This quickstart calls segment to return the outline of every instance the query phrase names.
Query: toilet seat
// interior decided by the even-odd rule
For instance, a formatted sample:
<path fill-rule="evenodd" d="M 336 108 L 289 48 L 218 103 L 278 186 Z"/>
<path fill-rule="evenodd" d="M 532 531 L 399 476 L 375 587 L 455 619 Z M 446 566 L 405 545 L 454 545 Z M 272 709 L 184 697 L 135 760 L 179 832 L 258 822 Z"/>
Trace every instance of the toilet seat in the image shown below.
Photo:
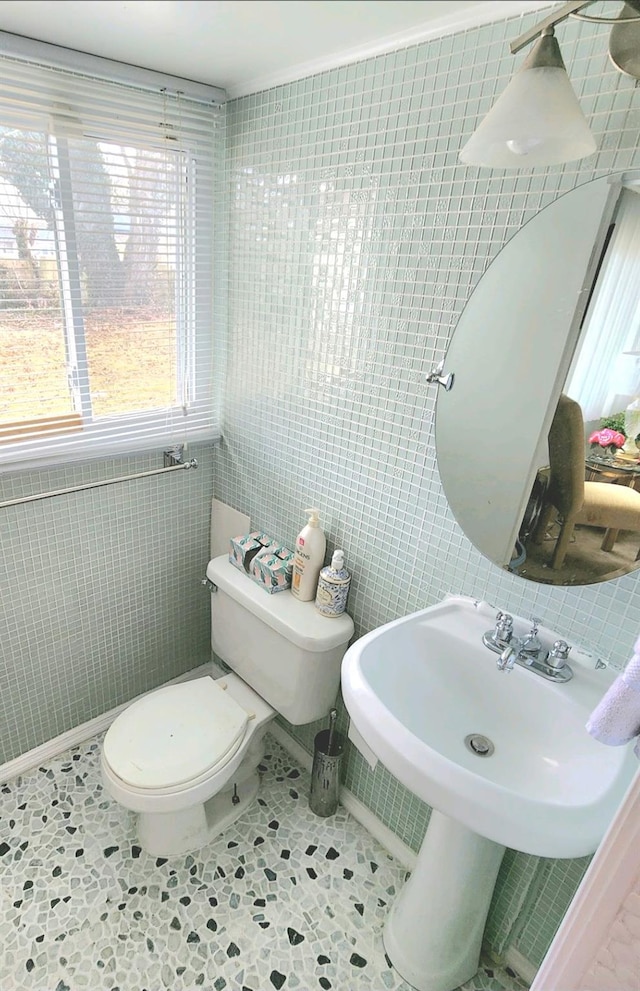
<path fill-rule="evenodd" d="M 249 713 L 211 677 L 204 677 L 160 688 L 134 702 L 116 718 L 106 734 L 103 746 L 104 756 L 113 773 L 122 781 L 136 789 L 166 789 L 186 785 L 212 773 L 216 767 L 223 767 L 238 750 L 245 735 Z"/>

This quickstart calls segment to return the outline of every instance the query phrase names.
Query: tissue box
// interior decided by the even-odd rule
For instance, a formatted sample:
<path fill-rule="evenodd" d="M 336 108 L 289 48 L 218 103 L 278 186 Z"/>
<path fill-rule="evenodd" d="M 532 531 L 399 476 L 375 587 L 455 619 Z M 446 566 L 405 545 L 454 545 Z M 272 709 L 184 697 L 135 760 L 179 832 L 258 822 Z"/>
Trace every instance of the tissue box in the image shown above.
<path fill-rule="evenodd" d="M 266 533 L 255 531 L 248 534 L 231 538 L 230 542 L 229 561 L 238 568 L 248 573 L 253 559 L 258 553 L 266 547 L 273 545 L 274 541 Z"/>
<path fill-rule="evenodd" d="M 249 572 L 250 577 L 259 584 L 269 593 L 274 593 L 288 589 L 291 585 L 293 557 L 293 552 L 276 544 L 272 544 L 271 546 L 264 548 L 253 557 Z"/>

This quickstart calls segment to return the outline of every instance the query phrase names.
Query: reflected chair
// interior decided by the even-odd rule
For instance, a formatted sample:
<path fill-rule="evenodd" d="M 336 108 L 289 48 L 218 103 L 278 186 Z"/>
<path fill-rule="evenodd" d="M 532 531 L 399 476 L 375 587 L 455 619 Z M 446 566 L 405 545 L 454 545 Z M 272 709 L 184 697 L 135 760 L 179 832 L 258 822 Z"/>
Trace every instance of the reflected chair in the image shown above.
<path fill-rule="evenodd" d="M 549 483 L 546 495 L 547 503 L 541 515 L 534 537 L 536 543 L 540 544 L 556 511 L 562 520 L 552 559 L 552 569 L 559 569 L 563 565 L 575 525 L 579 524 L 605 528 L 606 532 L 601 547 L 603 551 L 611 551 L 618 530 L 640 531 L 640 492 L 619 484 L 585 481 L 585 437 L 583 417 L 580 404 L 561 394 L 549 433 Z"/>

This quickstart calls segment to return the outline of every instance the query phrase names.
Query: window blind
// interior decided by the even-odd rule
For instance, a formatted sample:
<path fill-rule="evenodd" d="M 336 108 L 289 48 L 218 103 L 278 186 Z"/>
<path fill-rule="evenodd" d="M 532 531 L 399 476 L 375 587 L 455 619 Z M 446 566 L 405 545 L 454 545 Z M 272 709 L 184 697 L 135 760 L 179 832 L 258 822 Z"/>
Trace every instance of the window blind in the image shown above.
<path fill-rule="evenodd" d="M 220 426 L 214 376 L 214 230 L 216 174 L 222 148 L 222 109 L 218 98 L 194 98 L 180 84 L 151 87 L 124 83 L 11 55 L 0 55 L 0 465 L 98 456 L 214 437 Z"/>

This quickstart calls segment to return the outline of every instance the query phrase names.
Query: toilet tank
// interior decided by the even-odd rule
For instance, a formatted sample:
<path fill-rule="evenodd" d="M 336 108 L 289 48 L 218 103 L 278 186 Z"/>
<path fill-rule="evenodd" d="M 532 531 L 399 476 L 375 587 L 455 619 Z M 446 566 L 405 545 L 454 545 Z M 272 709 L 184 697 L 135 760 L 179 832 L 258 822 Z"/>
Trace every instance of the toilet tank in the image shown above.
<path fill-rule="evenodd" d="M 217 590 L 211 594 L 212 649 L 234 671 L 292 724 L 300 725 L 324 718 L 334 704 L 340 683 L 341 662 L 354 630 L 353 621 L 346 613 L 334 618 L 323 617 L 315 609 L 314 602 L 301 602 L 294 598 L 289 590 L 270 594 L 230 563 L 226 554 L 209 561 L 207 577 Z"/>

